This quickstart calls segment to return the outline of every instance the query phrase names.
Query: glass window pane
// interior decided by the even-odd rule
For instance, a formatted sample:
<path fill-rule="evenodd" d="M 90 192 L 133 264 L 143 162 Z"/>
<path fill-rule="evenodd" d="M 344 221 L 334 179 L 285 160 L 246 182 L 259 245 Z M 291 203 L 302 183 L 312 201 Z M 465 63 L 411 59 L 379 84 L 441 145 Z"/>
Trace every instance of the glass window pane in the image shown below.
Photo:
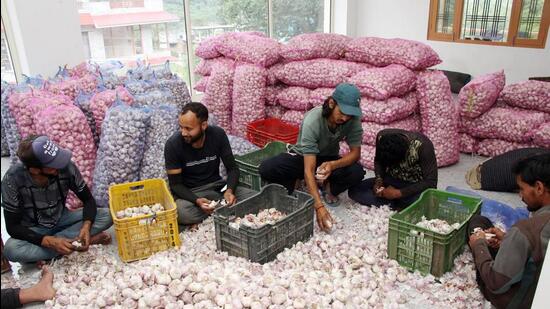
<path fill-rule="evenodd" d="M 518 38 L 527 39 L 538 39 L 538 36 L 543 12 L 544 0 L 523 0 L 518 32 Z"/>
<path fill-rule="evenodd" d="M 513 0 L 465 0 L 463 13 L 461 35 L 461 39 L 478 40 L 497 42 L 506 42 L 507 40 L 509 26 Z"/>
<path fill-rule="evenodd" d="M 15 83 L 16 82 L 16 78 L 10 53 L 9 48 L 5 34 L 3 20 L 0 25 L 1 27 L 1 64 L 2 80 L 8 82 Z"/>
<path fill-rule="evenodd" d="M 172 71 L 180 76 L 189 84 L 189 79 L 187 53 L 187 37 L 185 29 L 184 0 L 78 0 L 77 6 L 80 19 L 81 33 L 87 33 L 84 40 L 85 50 L 89 50 L 89 59 L 99 63 L 109 60 L 118 60 L 122 62 L 128 67 L 133 67 L 138 59 L 143 59 L 153 67 L 163 65 L 166 60 L 170 60 Z"/>
<path fill-rule="evenodd" d="M 226 32 L 241 31 L 261 31 L 267 34 L 268 29 L 267 8 L 267 0 L 243 0 L 235 1 L 213 0 L 192 0 L 190 3 L 190 10 L 192 42 L 192 46 L 193 52 L 199 43 L 206 38 Z M 193 53 L 192 61 L 196 66 L 201 58 L 195 57 Z M 195 74 L 194 81 L 198 81 L 201 77 Z"/>
<path fill-rule="evenodd" d="M 440 33 L 449 34 L 453 34 L 453 29 L 455 6 L 455 0 L 439 0 L 438 3 L 438 11 L 436 19 L 436 32 Z"/>
<path fill-rule="evenodd" d="M 325 8 L 329 9 L 330 1 L 320 0 L 303 0 L 299 1 L 293 0 L 272 0 L 273 32 L 273 37 L 284 42 L 299 34 L 313 32 L 322 32 L 328 28 L 325 24 L 329 24 L 330 20 L 325 18 Z"/>

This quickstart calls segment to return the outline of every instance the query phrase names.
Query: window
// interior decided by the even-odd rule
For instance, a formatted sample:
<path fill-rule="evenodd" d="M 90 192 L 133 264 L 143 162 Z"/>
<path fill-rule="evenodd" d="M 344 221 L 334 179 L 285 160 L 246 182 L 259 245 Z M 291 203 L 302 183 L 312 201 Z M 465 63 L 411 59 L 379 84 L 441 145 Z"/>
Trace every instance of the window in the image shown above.
<path fill-rule="evenodd" d="M 310 32 L 330 32 L 331 10 L 333 0 L 304 0 L 300 1 L 290 0 L 77 0 L 81 31 L 86 55 L 91 60 L 99 63 L 110 60 L 118 60 L 128 67 L 133 67 L 139 58 L 152 66 L 163 65 L 169 59 L 172 71 L 184 79 L 192 90 L 195 78 L 191 73 L 200 59 L 194 56 L 194 51 L 200 41 L 212 36 L 231 31 L 259 31 L 280 41 L 286 41 L 299 34 Z"/>
<path fill-rule="evenodd" d="M 323 0 L 294 1 L 296 0 L 280 0 L 278 1 L 273 1 L 272 7 L 273 27 L 272 37 L 282 41 L 286 41 L 298 34 L 312 32 L 324 32 L 325 29 L 329 29 L 328 24 L 330 20 L 325 20 L 325 5 L 331 3 Z"/>
<path fill-rule="evenodd" d="M 192 53 L 191 57 L 192 67 L 196 66 L 200 59 L 194 56 L 194 51 L 200 41 L 208 37 L 231 31 L 258 31 L 263 32 L 267 35 L 280 41 L 286 41 L 299 34 L 310 32 L 330 32 L 330 18 L 331 0 L 304 0 L 300 1 L 290 0 L 189 0 L 190 6 L 189 10 L 192 44 L 191 49 Z M 193 76 L 193 81 L 198 80 L 199 76 Z"/>
<path fill-rule="evenodd" d="M 16 77 L 11 57 L 7 40 L 4 28 L 3 19 L 0 24 L 1 30 L 1 64 L 2 80 L 12 83 L 16 83 Z"/>
<path fill-rule="evenodd" d="M 128 67 L 135 66 L 139 58 L 153 67 L 162 66 L 169 59 L 172 71 L 190 84 L 186 44 L 185 16 L 184 5 L 185 0 L 78 0 L 77 6 L 80 19 L 80 26 L 86 50 L 90 60 L 100 63 L 110 60 L 118 60 Z"/>
<path fill-rule="evenodd" d="M 550 19 L 550 0 L 431 0 L 429 20 L 428 39 L 433 40 L 480 44 L 523 47 L 544 48 Z"/>

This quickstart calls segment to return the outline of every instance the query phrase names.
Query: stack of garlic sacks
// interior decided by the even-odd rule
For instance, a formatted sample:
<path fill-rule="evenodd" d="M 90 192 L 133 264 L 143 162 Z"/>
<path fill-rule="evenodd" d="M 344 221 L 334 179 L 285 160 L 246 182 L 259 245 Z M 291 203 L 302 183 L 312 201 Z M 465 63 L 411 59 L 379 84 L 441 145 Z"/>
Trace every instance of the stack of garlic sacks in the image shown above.
<path fill-rule="evenodd" d="M 505 75 L 502 71 L 477 77 L 461 89 L 459 96 L 461 121 L 460 129 L 461 151 L 467 153 L 476 153 L 486 156 L 495 156 L 514 149 L 529 147 L 541 147 L 550 148 L 550 82 L 531 80 L 505 85 Z"/>
<path fill-rule="evenodd" d="M 47 135 L 59 145 L 72 151 L 72 160 L 79 169 L 85 181 L 90 188 L 100 207 L 108 207 L 108 189 L 110 185 L 144 179 L 165 177 L 163 150 L 166 139 L 177 130 L 178 111 L 185 104 L 191 101 L 187 86 L 183 80 L 169 71 L 168 63 L 160 70 L 142 66 L 128 72 L 126 76 L 117 76 L 112 71 L 98 65 L 85 62 L 73 68 L 62 68 L 56 77 L 47 81 L 40 77 L 28 78 L 19 85 L 3 84 L 2 103 L 2 130 L 5 134 L 12 162 L 17 162 L 16 151 L 20 141 L 30 135 L 39 134 Z M 82 204 L 71 191 L 67 198 L 67 207 L 71 209 L 80 208 Z"/>
<path fill-rule="evenodd" d="M 194 88 L 205 93 L 203 101 L 217 118 L 224 129 L 234 135 L 244 137 L 246 133 L 246 124 L 255 120 L 274 117 L 296 125 L 300 124 L 306 112 L 314 107 L 322 105 L 327 96 L 331 95 L 337 84 L 347 82 L 357 85 L 361 93 L 362 122 L 364 131 L 361 162 L 364 167 L 373 168 L 375 137 L 380 130 L 387 128 L 397 128 L 423 132 L 434 142 L 439 167 L 453 164 L 459 161 L 458 116 L 456 103 L 452 100 L 449 83 L 443 73 L 426 69 L 442 62 L 437 54 L 428 46 L 419 42 L 401 39 L 387 39 L 368 37 L 354 39 L 343 35 L 323 33 L 311 33 L 299 35 L 284 44 L 256 32 L 227 33 L 204 40 L 198 47 L 195 54 L 202 59 L 194 71 L 203 77 Z M 343 143 L 342 153 L 348 151 Z"/>

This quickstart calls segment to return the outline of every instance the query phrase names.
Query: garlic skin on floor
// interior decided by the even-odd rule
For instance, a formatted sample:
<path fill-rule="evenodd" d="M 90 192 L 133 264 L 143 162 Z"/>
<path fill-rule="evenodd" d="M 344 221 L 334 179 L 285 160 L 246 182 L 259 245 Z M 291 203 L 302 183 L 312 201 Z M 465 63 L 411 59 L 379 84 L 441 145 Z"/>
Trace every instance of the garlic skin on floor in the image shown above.
<path fill-rule="evenodd" d="M 44 304 L 48 308 L 87 307 L 100 308 L 323 308 L 439 308 L 445 307 L 460 308 L 479 308 L 486 304 L 477 286 L 471 253 L 467 250 L 455 259 L 455 268 L 437 280 L 431 275 L 424 276 L 416 272 L 409 272 L 395 261 L 386 258 L 388 221 L 392 213 L 388 207 L 373 208 L 365 207 L 343 200 L 339 216 L 334 216 L 336 221 L 331 234 L 322 233 L 315 225 L 314 236 L 306 243 L 299 242 L 293 247 L 282 251 L 274 261 L 262 265 L 216 251 L 213 219 L 208 218 L 194 232 L 186 231 L 180 234 L 182 246 L 155 254 L 147 259 L 129 263 L 120 262 L 115 246 L 91 246 L 88 252 L 70 255 L 54 262 L 51 268 L 54 273 L 54 286 L 57 290 L 56 298 Z M 26 279 L 35 283 L 34 277 Z"/>

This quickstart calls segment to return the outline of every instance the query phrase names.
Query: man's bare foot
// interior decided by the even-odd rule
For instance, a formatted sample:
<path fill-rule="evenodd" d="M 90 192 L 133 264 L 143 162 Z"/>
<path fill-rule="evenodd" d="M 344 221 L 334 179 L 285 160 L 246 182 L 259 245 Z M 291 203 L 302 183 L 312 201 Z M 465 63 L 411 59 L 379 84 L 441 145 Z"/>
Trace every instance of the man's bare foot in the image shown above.
<path fill-rule="evenodd" d="M 53 274 L 45 264 L 42 268 L 42 276 L 39 282 L 33 286 L 29 288 L 25 289 L 21 289 L 19 295 L 20 301 L 22 305 L 33 302 L 44 301 L 54 298 L 56 293 L 55 289 L 53 287 Z"/>
<path fill-rule="evenodd" d="M 107 232 L 103 231 L 95 235 L 90 238 L 90 244 L 93 245 L 99 244 L 102 245 L 107 245 L 111 243 L 112 242 L 112 238 L 111 237 Z"/>

